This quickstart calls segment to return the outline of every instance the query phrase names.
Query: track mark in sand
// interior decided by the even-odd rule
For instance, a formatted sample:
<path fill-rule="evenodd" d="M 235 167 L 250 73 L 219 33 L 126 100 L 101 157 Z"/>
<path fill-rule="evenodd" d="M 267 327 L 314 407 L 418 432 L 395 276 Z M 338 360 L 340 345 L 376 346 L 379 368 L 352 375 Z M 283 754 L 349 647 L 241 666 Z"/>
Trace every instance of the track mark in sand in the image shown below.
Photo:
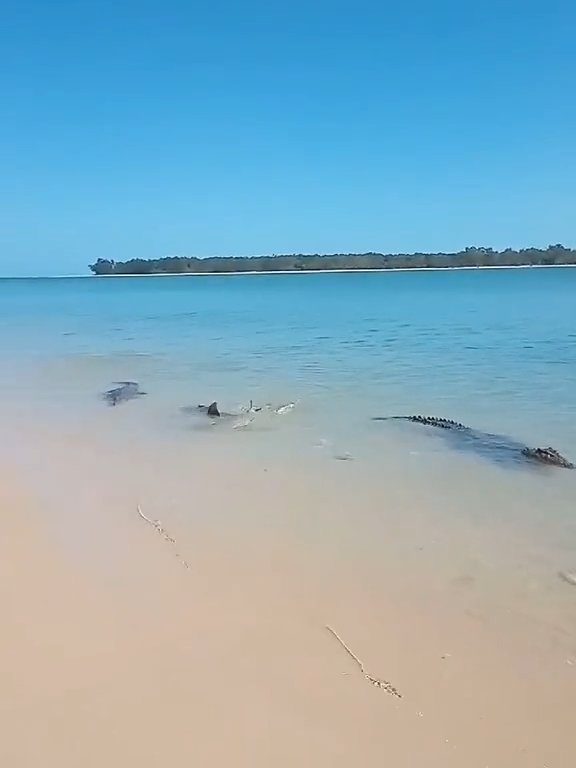
<path fill-rule="evenodd" d="M 182 564 L 185 568 L 190 569 L 190 565 L 180 554 L 175 548 L 176 546 L 176 542 L 174 538 L 170 536 L 159 520 L 154 520 L 146 516 L 143 512 L 139 504 L 138 503 L 137 508 L 138 515 L 148 524 L 151 525 L 164 540 L 173 546 L 175 550 L 174 552 L 175 556 Z"/>
<path fill-rule="evenodd" d="M 398 698 L 402 698 L 400 692 L 390 682 L 376 678 L 367 673 L 363 663 L 355 654 L 332 627 L 326 625 L 326 629 L 331 633 L 348 654 L 354 661 L 360 670 L 364 678 L 373 685 L 384 690 L 388 693 Z M 163 539 L 174 547 L 174 552 L 175 556 L 182 564 L 185 568 L 190 569 L 190 565 L 180 554 L 176 549 L 176 541 L 166 530 L 162 525 L 160 520 L 155 520 L 148 517 L 143 513 L 140 505 L 138 503 L 137 511 L 140 518 L 154 529 Z"/>
<path fill-rule="evenodd" d="M 332 634 L 349 655 L 356 663 L 365 679 L 375 686 L 383 689 L 388 693 L 398 698 L 403 698 L 400 693 L 390 682 L 373 677 L 366 672 L 363 662 L 359 659 L 341 638 L 334 629 L 327 625 L 326 624 L 326 629 Z"/>

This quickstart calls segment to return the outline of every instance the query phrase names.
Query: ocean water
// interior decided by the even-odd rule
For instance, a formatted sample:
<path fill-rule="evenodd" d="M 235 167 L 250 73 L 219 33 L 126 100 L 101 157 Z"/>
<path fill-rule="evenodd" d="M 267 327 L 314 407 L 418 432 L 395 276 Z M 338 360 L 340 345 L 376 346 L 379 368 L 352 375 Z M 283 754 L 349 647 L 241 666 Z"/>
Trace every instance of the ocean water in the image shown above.
<path fill-rule="evenodd" d="M 285 735 L 295 678 L 307 680 L 301 694 L 312 708 L 328 705 L 325 732 L 332 733 L 348 700 L 353 719 L 363 702 L 375 744 L 392 713 L 390 698 L 371 689 L 325 627 L 333 625 L 372 673 L 390 679 L 404 694 L 397 711 L 408 732 L 421 729 L 420 755 L 439 747 L 473 755 L 468 765 L 564 765 L 576 668 L 576 589 L 565 576 L 576 573 L 576 472 L 511 460 L 509 451 L 450 440 L 450 433 L 403 421 L 372 421 L 373 416 L 425 413 L 453 419 L 534 447 L 551 445 L 576 461 L 576 268 L 337 274 L 0 280 L 0 462 L 6 520 L 23 515 L 22 536 L 14 539 L 28 588 L 15 595 L 14 608 L 46 626 L 24 624 L 38 654 L 91 690 L 78 662 L 85 658 L 106 664 L 101 700 L 110 700 L 110 664 L 116 662 L 129 687 L 137 675 L 150 690 L 150 669 L 159 669 L 159 701 L 183 702 L 187 729 L 189 697 L 182 684 L 199 664 L 207 669 L 206 690 L 215 690 L 213 669 L 243 704 L 244 683 L 269 710 L 272 689 L 278 689 L 280 736 Z M 77 617 L 62 609 L 41 583 L 54 557 L 74 574 L 95 576 L 100 590 L 86 592 L 89 607 Z M 95 645 L 79 646 L 70 658 L 54 653 L 54 616 L 76 642 L 75 626 L 95 602 Z M 137 380 L 148 395 L 111 408 L 101 394 L 121 380 Z M 213 422 L 195 406 L 217 399 L 223 411 L 238 412 L 251 401 L 266 408 L 247 424 L 245 415 Z M 137 515 L 137 504 L 175 540 L 167 541 Z M 38 531 L 51 545 L 49 557 L 36 559 Z M 130 642 L 123 640 L 120 616 L 131 626 Z M 296 406 L 281 416 L 272 409 L 290 401 Z M 328 677 L 317 677 L 319 662 L 329 665 Z M 507 759 L 506 742 L 512 743 L 518 761 Z M 102 615 L 93 594 L 108 602 Z M 92 723 L 92 706 L 90 697 L 84 708 Z M 135 652 L 143 667 L 131 666 Z"/>
<path fill-rule="evenodd" d="M 177 277 L 97 279 L 93 278 L 0 280 L 0 346 L 3 362 L 0 378 L 4 404 L 41 402 L 45 411 L 102 408 L 97 395 L 117 380 L 139 380 L 148 398 L 125 406 L 155 415 L 155 429 L 179 408 L 216 400 L 230 412 L 251 400 L 260 405 L 298 401 L 302 427 L 322 435 L 333 430 L 358 442 L 375 434 L 371 416 L 424 413 L 455 419 L 490 432 L 505 433 L 533 445 L 551 444 L 576 456 L 576 269 L 535 269 L 333 274 Z"/>
<path fill-rule="evenodd" d="M 0 280 L 0 414 L 3 430 L 0 452 L 5 466 L 23 467 L 25 482 L 42 494 L 42 508 L 55 520 L 66 510 L 61 537 L 89 549 L 103 505 L 130 509 L 137 497 L 149 508 L 180 519 L 200 516 L 231 529 L 238 525 L 259 530 L 276 526 L 278 535 L 308 548 L 333 547 L 347 563 L 399 564 L 397 570 L 376 580 L 409 578 L 458 602 L 467 584 L 466 606 L 489 618 L 494 604 L 568 634 L 575 618 L 574 588 L 557 576 L 560 570 L 576 571 L 576 473 L 510 460 L 510 453 L 450 440 L 450 434 L 401 421 L 374 421 L 371 417 L 420 413 L 445 417 L 532 447 L 551 445 L 576 460 L 576 269 L 531 269 L 335 274 Z M 137 380 L 147 395 L 114 408 L 108 407 L 101 395 L 117 381 Z M 250 423 L 244 414 L 213 423 L 195 407 L 217 399 L 222 410 L 237 414 L 251 401 L 265 408 Z M 293 401 L 295 408 L 277 416 L 273 408 Z M 270 499 L 285 497 L 277 509 Z"/>

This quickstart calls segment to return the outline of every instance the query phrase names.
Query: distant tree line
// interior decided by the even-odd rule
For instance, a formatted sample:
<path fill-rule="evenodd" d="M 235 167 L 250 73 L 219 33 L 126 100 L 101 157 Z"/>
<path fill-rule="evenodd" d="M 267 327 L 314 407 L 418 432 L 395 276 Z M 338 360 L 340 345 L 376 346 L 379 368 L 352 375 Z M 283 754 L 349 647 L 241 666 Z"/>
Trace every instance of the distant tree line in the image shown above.
<path fill-rule="evenodd" d="M 157 274 L 210 273 L 338 270 L 353 270 L 470 267 L 513 266 L 546 266 L 576 264 L 576 250 L 557 244 L 544 249 L 531 248 L 516 250 L 510 248 L 500 251 L 482 247 L 468 247 L 461 251 L 453 253 L 382 254 L 382 253 L 311 255 L 300 254 L 244 257 L 168 257 L 157 259 L 132 259 L 125 262 L 99 258 L 90 268 L 95 275 L 134 275 Z"/>

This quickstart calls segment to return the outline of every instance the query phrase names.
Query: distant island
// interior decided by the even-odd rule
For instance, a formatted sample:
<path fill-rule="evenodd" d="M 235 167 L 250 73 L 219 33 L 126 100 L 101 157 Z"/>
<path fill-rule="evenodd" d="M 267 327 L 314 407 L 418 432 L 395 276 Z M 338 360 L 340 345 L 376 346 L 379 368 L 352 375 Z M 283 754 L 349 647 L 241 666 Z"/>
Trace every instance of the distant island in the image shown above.
<path fill-rule="evenodd" d="M 210 274 L 244 272 L 291 272 L 357 270 L 430 269 L 444 268 L 576 265 L 576 250 L 557 244 L 544 249 L 530 248 L 518 250 L 508 248 L 502 251 L 481 247 L 468 247 L 461 251 L 452 253 L 433 253 L 387 254 L 373 252 L 360 254 L 303 254 L 239 257 L 168 257 L 157 259 L 133 259 L 125 261 L 117 261 L 99 258 L 94 264 L 89 265 L 92 272 L 97 276 L 171 274 Z"/>

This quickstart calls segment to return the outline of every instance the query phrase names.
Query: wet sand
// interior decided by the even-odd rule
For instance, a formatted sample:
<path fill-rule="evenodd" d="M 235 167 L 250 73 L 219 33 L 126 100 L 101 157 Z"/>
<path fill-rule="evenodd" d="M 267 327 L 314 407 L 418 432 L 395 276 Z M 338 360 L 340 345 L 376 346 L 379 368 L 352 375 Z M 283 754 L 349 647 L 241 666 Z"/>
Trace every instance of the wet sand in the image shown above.
<path fill-rule="evenodd" d="M 575 588 L 560 583 L 554 572 L 534 570 L 529 580 L 510 563 L 510 547 L 463 521 L 460 526 L 429 502 L 429 494 L 398 476 L 396 484 L 368 481 L 360 462 L 334 462 L 295 469 L 273 460 L 262 466 L 216 444 L 192 455 L 162 452 L 162 446 L 101 443 L 38 433 L 24 465 L 15 458 L 2 477 L 0 560 L 3 623 L 0 638 L 1 763 L 16 768 L 194 765 L 277 766 L 381 766 L 443 768 L 567 768 L 574 763 L 573 713 L 576 706 Z M 371 684 L 326 626 L 333 627 L 373 677 L 389 681 L 403 695 L 401 699 Z M 473 503 L 464 478 L 456 496 L 439 494 L 445 503 Z M 137 515 L 136 504 L 151 518 L 160 518 L 173 544 Z"/>

